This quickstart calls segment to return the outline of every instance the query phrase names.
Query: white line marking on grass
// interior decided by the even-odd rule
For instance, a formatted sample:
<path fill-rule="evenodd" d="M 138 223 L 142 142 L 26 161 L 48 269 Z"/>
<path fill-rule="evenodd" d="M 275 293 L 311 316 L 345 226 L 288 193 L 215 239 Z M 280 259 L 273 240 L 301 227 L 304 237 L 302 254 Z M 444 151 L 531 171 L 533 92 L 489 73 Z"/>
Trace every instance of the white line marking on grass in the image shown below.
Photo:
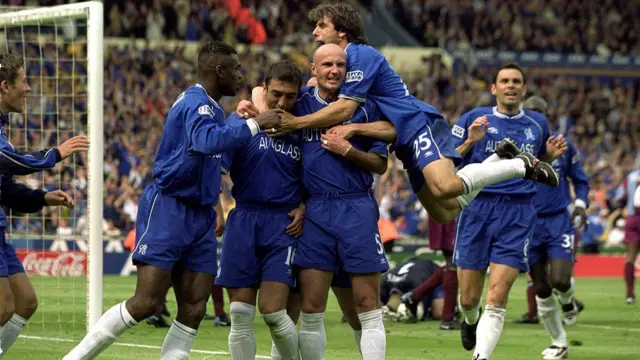
<path fill-rule="evenodd" d="M 59 338 L 45 337 L 24 335 L 20 335 L 20 338 L 35 340 L 49 341 L 66 342 L 78 342 L 78 340 Z M 112 345 L 117 346 L 148 349 L 160 350 L 162 348 L 159 346 L 150 345 L 127 343 L 117 342 Z M 211 355 L 230 355 L 230 352 L 220 351 L 212 351 L 192 349 L 191 352 L 195 353 Z M 266 356 L 256 355 L 256 358 L 265 359 L 271 359 L 271 356 Z"/>
<path fill-rule="evenodd" d="M 609 326 L 601 325 L 581 324 L 575 324 L 579 327 L 590 328 L 596 329 L 611 330 L 625 331 L 636 332 L 640 332 L 640 328 L 628 328 Z"/>

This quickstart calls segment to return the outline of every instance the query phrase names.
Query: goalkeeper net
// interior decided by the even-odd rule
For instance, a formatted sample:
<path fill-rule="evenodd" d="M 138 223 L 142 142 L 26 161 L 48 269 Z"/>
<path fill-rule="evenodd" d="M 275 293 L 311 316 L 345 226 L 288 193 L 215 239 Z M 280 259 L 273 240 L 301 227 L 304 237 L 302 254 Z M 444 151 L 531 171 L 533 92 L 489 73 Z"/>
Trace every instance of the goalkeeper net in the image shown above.
<path fill-rule="evenodd" d="M 51 170 L 15 178 L 17 182 L 48 191 L 60 189 L 70 194 L 77 204 L 74 209 L 58 208 L 46 208 L 36 214 L 21 214 L 8 211 L 7 240 L 13 244 L 37 294 L 39 306 L 23 333 L 27 337 L 44 337 L 81 338 L 89 326 L 96 322 L 102 311 L 102 223 L 103 123 L 102 119 L 103 73 L 103 16 L 102 3 L 92 2 L 42 8 L 0 7 L 0 52 L 8 52 L 22 56 L 31 91 L 27 96 L 25 110 L 23 114 L 11 113 L 9 124 L 5 125 L 6 136 L 16 149 L 22 151 L 36 151 L 57 146 L 75 135 L 88 135 L 91 143 L 89 154 L 74 154 Z"/>

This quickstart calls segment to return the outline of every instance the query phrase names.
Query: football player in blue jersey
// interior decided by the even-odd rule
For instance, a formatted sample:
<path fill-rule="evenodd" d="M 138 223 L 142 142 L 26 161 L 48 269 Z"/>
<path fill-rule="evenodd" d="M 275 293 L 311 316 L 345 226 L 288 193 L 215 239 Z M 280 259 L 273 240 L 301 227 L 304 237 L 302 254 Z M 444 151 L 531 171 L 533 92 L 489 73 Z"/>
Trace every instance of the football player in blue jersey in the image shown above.
<path fill-rule="evenodd" d="M 472 203 L 458 215 L 454 259 L 458 269 L 460 290 L 459 307 L 465 318 L 461 330 L 462 343 L 465 349 L 471 350 L 475 347 L 474 359 L 489 359 L 498 341 L 504 322 L 507 298 L 512 285 L 520 271 L 528 271 L 528 249 L 535 228 L 536 212 L 533 199 L 538 187 L 535 183 L 518 178 L 485 187 Z M 510 64 L 502 67 L 497 71 L 493 79 L 491 90 L 496 98 L 497 106 L 476 108 L 460 117 L 452 129 L 458 151 L 463 157 L 463 164 L 479 163 L 498 157 L 511 158 L 527 153 L 552 161 L 564 154 L 567 146 L 562 136 L 550 137 L 547 118 L 542 114 L 519 107 L 526 92 L 526 79 L 524 73 L 517 65 Z M 479 141 L 469 141 L 470 133 L 466 130 L 481 117 L 488 128 Z M 479 322 L 481 296 L 487 267 L 491 268 L 485 310 Z M 504 138 L 510 138 L 509 146 L 502 147 L 498 146 Z"/>
<path fill-rule="evenodd" d="M 536 290 L 536 298 L 538 318 L 552 338 L 552 345 L 543 352 L 543 359 L 562 359 L 568 357 L 568 344 L 566 332 L 563 328 L 563 321 L 552 293 L 555 290 L 563 312 L 565 325 L 573 325 L 581 307 L 574 298 L 575 287 L 572 275 L 574 259 L 574 238 L 576 230 L 573 219 L 579 218 L 579 228 L 586 225 L 586 209 L 588 205 L 589 181 L 579 161 L 579 156 L 573 144 L 567 141 L 568 150 L 551 164 L 559 175 L 560 183 L 556 189 L 539 183 L 534 200 L 537 216 L 529 251 L 529 272 Z M 541 98 L 534 96 L 524 102 L 523 108 L 546 114 L 547 103 Z M 576 196 L 573 202 L 569 181 L 573 186 Z M 573 206 L 573 214 L 569 213 L 569 206 Z"/>
<path fill-rule="evenodd" d="M 85 136 L 73 137 L 56 148 L 33 152 L 20 152 L 9 142 L 5 132 L 5 127 L 9 122 L 9 113 L 23 113 L 26 96 L 31 90 L 27 82 L 23 59 L 15 55 L 6 53 L 0 56 L 0 205 L 19 213 L 34 213 L 39 211 L 45 206 L 62 206 L 73 208 L 75 203 L 69 195 L 59 190 L 47 192 L 37 189 L 35 190 L 14 181 L 14 175 L 26 175 L 53 168 L 57 163 L 77 152 L 87 152 L 89 143 Z M 18 337 L 27 322 L 37 310 L 38 302 L 34 289 L 12 244 L 6 242 L 5 233 L 9 225 L 5 211 L 0 207 L 0 359 Z"/>
<path fill-rule="evenodd" d="M 136 226 L 136 247 L 133 252 L 133 260 L 137 267 L 137 284 L 134 296 L 108 310 L 79 344 L 63 359 L 70 360 L 92 359 L 109 347 L 123 332 L 155 313 L 157 305 L 163 301 L 169 284 L 173 284 L 178 306 L 177 315 L 162 345 L 161 359 L 187 359 L 204 313 L 217 270 L 217 243 L 214 233 L 216 214 L 213 208 L 217 205 L 220 187 L 222 153 L 247 143 L 259 132 L 261 126 L 275 126 L 280 120 L 282 110 L 267 111 L 253 119 L 236 119 L 225 122 L 225 114 L 218 102 L 222 96 L 234 96 L 239 88 L 241 66 L 235 49 L 226 43 L 215 41 L 206 44 L 199 50 L 197 62 L 199 82 L 179 95 L 168 114 L 153 170 L 153 183 L 146 188 L 140 200 Z"/>
<path fill-rule="evenodd" d="M 289 289 L 295 285 L 295 275 L 292 268 L 297 246 L 296 237 L 301 234 L 304 210 L 302 185 L 300 181 L 301 169 L 300 134 L 295 133 L 277 137 L 269 137 L 262 131 L 245 144 L 233 150 L 225 152 L 223 156 L 222 171 L 230 174 L 233 183 L 232 194 L 237 204 L 227 218 L 218 276 L 215 283 L 226 288 L 230 299 L 231 328 L 228 339 L 231 357 L 238 360 L 254 359 L 256 355 L 256 341 L 253 327 L 256 307 L 256 296 L 260 312 L 269 328 L 274 344 L 283 360 L 299 359 L 298 335 L 296 326 L 286 311 Z M 280 109 L 290 112 L 295 105 L 302 82 L 302 74 L 292 61 L 279 61 L 268 67 L 263 85 L 266 93 L 268 109 Z M 235 121 L 240 115 L 234 114 L 226 121 Z"/>
<path fill-rule="evenodd" d="M 540 162 L 529 154 L 520 155 L 516 158 L 487 164 L 473 164 L 462 169 L 456 173 L 454 165 L 460 161 L 460 156 L 456 152 L 448 124 L 436 109 L 412 96 L 404 83 L 381 53 L 366 44 L 362 23 L 357 11 L 346 3 L 332 3 L 318 5 L 309 14 L 309 19 L 317 24 L 313 34 L 319 44 L 335 44 L 343 48 L 347 56 L 347 66 L 344 85 L 340 89 L 339 99 L 316 113 L 298 117 L 286 113 L 279 125 L 266 131 L 272 136 L 307 128 L 321 128 L 339 124 L 351 118 L 362 102 L 369 100 L 375 102 L 384 118 L 395 125 L 395 131 L 381 128 L 383 124 L 365 126 L 368 131 L 357 134 L 394 142 L 393 148 L 407 171 L 414 191 L 430 214 L 440 223 L 448 223 L 470 202 L 480 189 L 488 185 L 514 178 L 525 178 L 551 184 L 557 184 L 557 178 L 549 164 Z"/>

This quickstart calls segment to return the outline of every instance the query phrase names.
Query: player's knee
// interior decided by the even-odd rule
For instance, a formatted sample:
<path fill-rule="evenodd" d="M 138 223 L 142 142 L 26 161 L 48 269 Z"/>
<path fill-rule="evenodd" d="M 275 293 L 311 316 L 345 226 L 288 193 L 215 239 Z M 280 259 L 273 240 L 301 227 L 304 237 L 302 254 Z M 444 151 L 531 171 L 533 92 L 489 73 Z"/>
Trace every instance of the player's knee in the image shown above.
<path fill-rule="evenodd" d="M 304 313 L 310 314 L 321 313 L 325 312 L 326 305 L 321 302 L 317 301 L 304 301 L 301 307 L 301 311 Z"/>
<path fill-rule="evenodd" d="M 258 306 L 261 314 L 268 314 L 275 313 L 277 312 L 285 309 L 285 306 L 268 301 L 264 299 L 260 299 Z"/>
<path fill-rule="evenodd" d="M 545 299 L 551 296 L 552 292 L 552 287 L 546 282 L 538 282 L 540 283 L 535 283 L 535 292 L 538 297 Z"/>
<path fill-rule="evenodd" d="M 487 294 L 487 299 L 486 303 L 489 305 L 497 305 L 504 306 L 506 305 L 509 288 L 506 284 L 502 284 L 498 283 L 499 284 L 494 284 L 490 285 Z"/>
<path fill-rule="evenodd" d="M 179 304 L 179 309 L 177 310 L 193 323 L 199 323 L 203 319 L 206 312 L 206 304 L 203 300 L 199 302 L 190 302 Z"/>
<path fill-rule="evenodd" d="M 556 275 L 552 275 L 551 278 L 551 285 L 552 287 L 560 292 L 566 292 L 570 289 L 571 285 L 571 281 L 570 277 L 558 274 Z"/>
<path fill-rule="evenodd" d="M 357 313 L 361 313 L 376 310 L 378 307 L 379 302 L 377 298 L 374 294 L 360 294 L 354 293 L 354 302 Z"/>
<path fill-rule="evenodd" d="M 460 296 L 459 300 L 459 304 L 462 308 L 467 309 L 472 309 L 476 307 L 480 303 L 481 297 L 480 295 L 474 295 L 476 294 L 470 295 L 461 293 Z"/>
<path fill-rule="evenodd" d="M 155 314 L 159 305 L 163 303 L 165 299 L 156 297 L 146 296 L 135 296 L 127 302 L 127 308 L 133 318 L 137 320 L 146 318 Z"/>
<path fill-rule="evenodd" d="M 11 318 L 14 314 L 15 312 L 15 308 L 13 302 L 9 303 L 7 303 L 0 305 L 0 327 L 5 325 Z"/>
<path fill-rule="evenodd" d="M 36 296 L 34 294 L 34 296 L 27 299 L 25 299 L 20 302 L 19 309 L 16 309 L 16 312 L 22 317 L 26 319 L 29 319 L 36 311 L 38 307 L 38 301 Z"/>

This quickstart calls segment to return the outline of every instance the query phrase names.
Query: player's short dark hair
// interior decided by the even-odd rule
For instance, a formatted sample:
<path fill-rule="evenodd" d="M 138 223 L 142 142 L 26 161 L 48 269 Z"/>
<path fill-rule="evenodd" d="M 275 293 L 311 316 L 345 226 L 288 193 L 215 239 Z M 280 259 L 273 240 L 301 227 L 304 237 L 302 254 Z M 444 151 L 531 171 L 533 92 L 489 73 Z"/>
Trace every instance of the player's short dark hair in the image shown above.
<path fill-rule="evenodd" d="M 24 67 L 24 66 L 22 57 L 8 53 L 2 53 L 0 56 L 0 82 L 6 81 L 10 84 L 14 84 L 18 76 L 18 70 Z"/>
<path fill-rule="evenodd" d="M 198 51 L 197 66 L 199 71 L 204 71 L 208 69 L 212 66 L 218 65 L 220 60 L 218 60 L 218 56 L 230 56 L 238 53 L 237 52 L 234 47 L 224 42 L 218 41 L 210 41 L 200 48 L 199 53 Z"/>
<path fill-rule="evenodd" d="M 498 75 L 502 70 L 509 69 L 513 69 L 518 70 L 521 74 L 523 79 L 523 83 L 526 84 L 526 77 L 524 72 L 523 69 L 516 64 L 512 63 L 501 66 L 497 71 L 496 71 L 493 77 L 492 84 L 496 84 L 497 82 Z"/>
<path fill-rule="evenodd" d="M 334 25 L 337 32 L 346 32 L 348 41 L 358 44 L 366 44 L 367 42 L 364 32 L 364 28 L 361 17 L 357 10 L 352 7 L 349 3 L 343 2 L 336 2 L 334 3 L 327 3 L 318 5 L 310 11 L 308 16 L 309 20 L 315 24 L 325 16 L 329 17 Z"/>
<path fill-rule="evenodd" d="M 301 87 L 302 83 L 302 73 L 292 60 L 281 60 L 269 66 L 265 76 L 264 82 L 267 87 L 273 78 L 274 79 L 284 82 L 295 84 L 297 88 Z"/>

